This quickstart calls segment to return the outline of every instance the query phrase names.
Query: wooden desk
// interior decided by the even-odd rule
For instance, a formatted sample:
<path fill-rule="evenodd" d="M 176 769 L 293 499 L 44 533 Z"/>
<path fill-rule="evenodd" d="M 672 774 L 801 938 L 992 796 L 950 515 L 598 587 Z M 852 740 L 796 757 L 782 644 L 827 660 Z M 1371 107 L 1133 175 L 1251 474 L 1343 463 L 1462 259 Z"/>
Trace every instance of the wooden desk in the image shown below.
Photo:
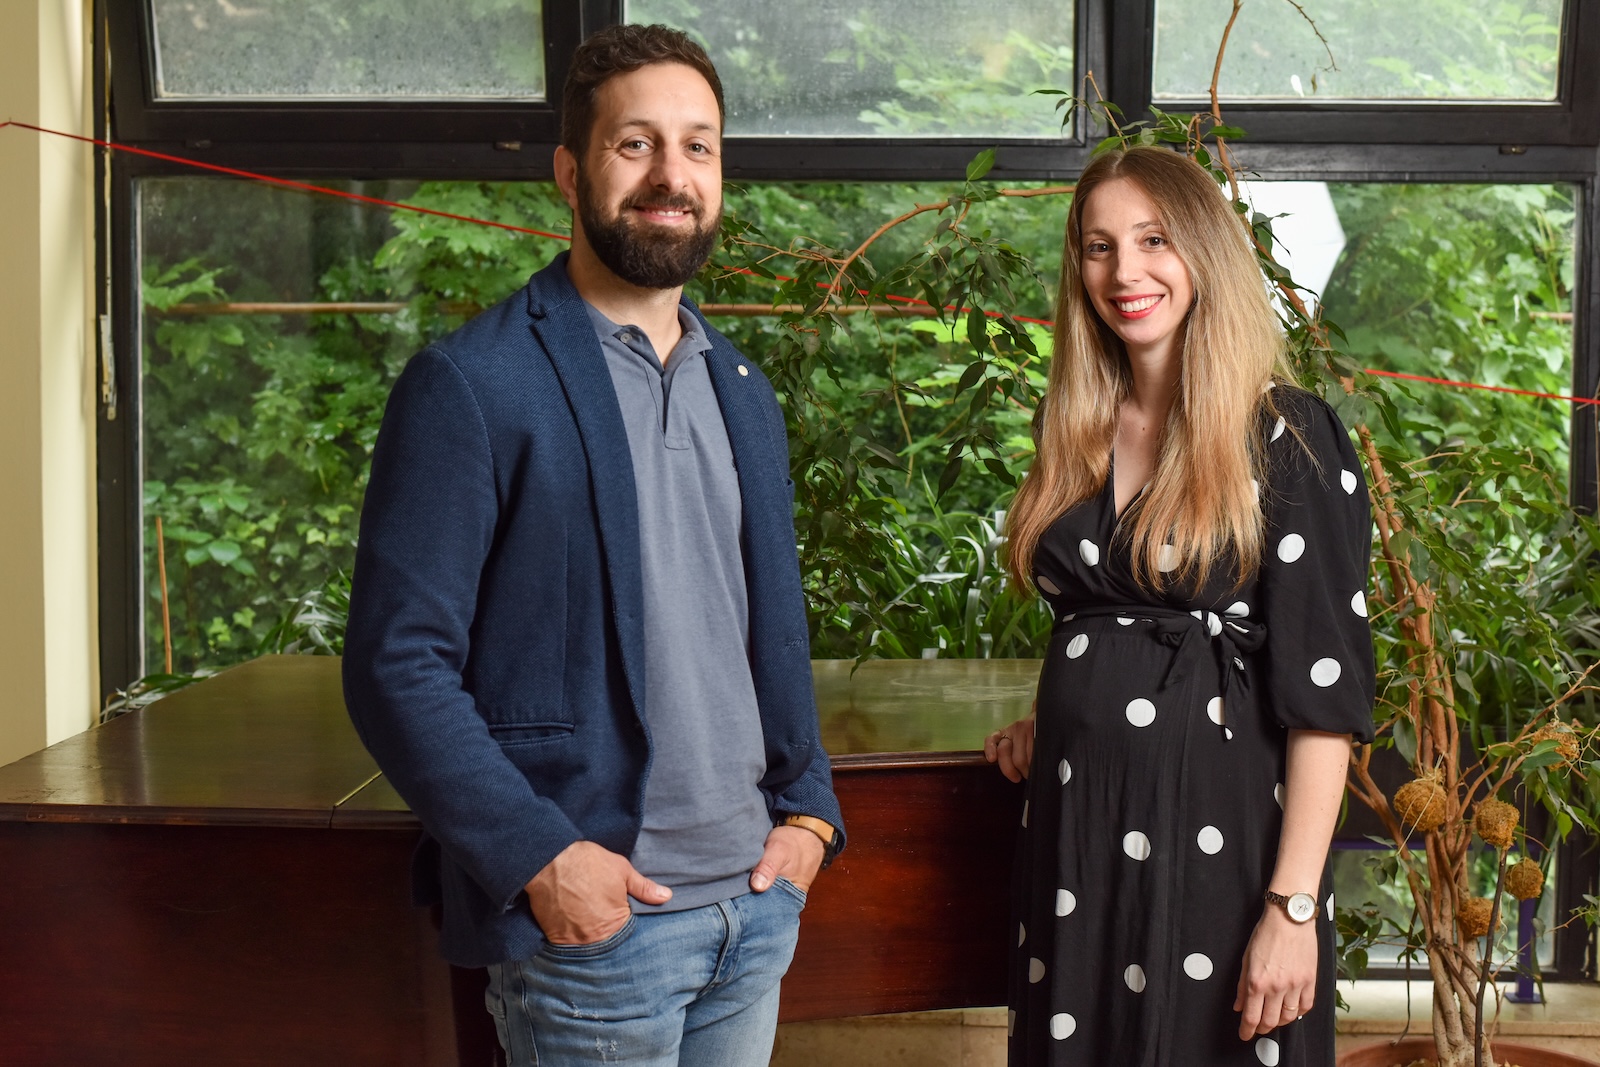
<path fill-rule="evenodd" d="M 481 972 L 453 971 L 438 960 L 431 918 L 408 904 L 408 864 L 418 824 L 361 748 L 344 712 L 335 658 L 267 656 L 0 769 L 0 1063 L 6 1067 L 242 1065 L 488 1067 L 495 1041 L 481 1002 Z M 1037 661 L 869 662 L 851 677 L 850 663 L 815 663 L 822 723 L 852 846 L 812 889 L 795 962 L 784 987 L 785 1020 L 994 1004 L 1004 1002 L 1005 890 L 1022 797 L 973 751 L 987 732 L 1025 712 L 1032 697 Z"/>

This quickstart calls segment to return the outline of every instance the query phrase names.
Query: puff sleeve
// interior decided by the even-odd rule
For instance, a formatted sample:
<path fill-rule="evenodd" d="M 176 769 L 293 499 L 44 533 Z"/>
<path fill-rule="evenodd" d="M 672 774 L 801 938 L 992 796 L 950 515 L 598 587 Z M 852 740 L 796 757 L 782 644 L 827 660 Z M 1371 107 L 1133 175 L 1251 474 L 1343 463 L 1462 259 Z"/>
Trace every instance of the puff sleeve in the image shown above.
<path fill-rule="evenodd" d="M 1281 417 L 1267 431 L 1267 524 L 1258 591 L 1266 634 L 1264 653 L 1267 704 L 1284 728 L 1352 734 L 1361 743 L 1372 740 L 1375 679 L 1374 653 L 1366 602 L 1372 543 L 1372 518 L 1362 468 L 1347 431 L 1331 408 L 1317 396 L 1281 385 L 1273 393 Z"/>

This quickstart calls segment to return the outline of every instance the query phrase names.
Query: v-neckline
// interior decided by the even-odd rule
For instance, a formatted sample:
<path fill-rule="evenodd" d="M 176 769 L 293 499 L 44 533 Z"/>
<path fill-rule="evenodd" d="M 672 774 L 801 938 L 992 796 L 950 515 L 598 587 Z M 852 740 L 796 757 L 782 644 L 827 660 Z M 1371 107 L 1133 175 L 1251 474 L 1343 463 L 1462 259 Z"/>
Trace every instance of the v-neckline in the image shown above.
<path fill-rule="evenodd" d="M 1110 502 L 1114 523 L 1114 528 L 1120 527 L 1120 523 L 1127 512 L 1140 498 L 1149 485 L 1148 480 L 1138 488 L 1123 506 L 1119 510 L 1116 501 L 1115 466 L 1115 447 L 1113 446 L 1110 455 L 1107 483 L 1111 497 Z"/>

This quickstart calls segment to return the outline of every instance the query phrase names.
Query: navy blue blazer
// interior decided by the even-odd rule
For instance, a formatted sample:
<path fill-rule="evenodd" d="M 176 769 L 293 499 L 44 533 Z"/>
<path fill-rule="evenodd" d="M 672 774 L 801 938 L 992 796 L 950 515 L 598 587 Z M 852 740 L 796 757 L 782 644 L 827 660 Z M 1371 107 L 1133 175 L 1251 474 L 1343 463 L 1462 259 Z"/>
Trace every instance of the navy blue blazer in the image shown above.
<path fill-rule="evenodd" d="M 580 297 L 567 276 L 564 253 L 519 292 L 413 357 L 392 390 L 376 445 L 360 528 L 343 665 L 346 702 L 361 740 L 427 830 L 415 870 L 419 900 L 443 902 L 442 953 L 461 967 L 530 958 L 543 943 L 522 887 L 558 853 L 581 838 L 629 856 L 637 839 L 652 748 L 643 696 L 644 646 L 638 513 L 629 444 L 604 356 Z M 814 703 L 806 618 L 796 552 L 784 419 L 768 379 L 710 326 L 707 358 L 737 468 L 743 504 L 742 544 L 749 603 L 750 654 L 768 767 L 759 784 L 774 815 L 799 812 L 842 826 Z"/>

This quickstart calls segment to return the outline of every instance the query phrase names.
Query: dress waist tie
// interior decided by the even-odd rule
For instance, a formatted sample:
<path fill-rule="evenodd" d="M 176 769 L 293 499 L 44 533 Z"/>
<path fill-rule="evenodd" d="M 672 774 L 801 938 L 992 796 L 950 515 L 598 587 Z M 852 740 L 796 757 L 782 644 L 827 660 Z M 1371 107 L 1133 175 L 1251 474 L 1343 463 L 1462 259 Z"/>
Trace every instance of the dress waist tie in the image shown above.
<path fill-rule="evenodd" d="M 1158 640 L 1175 650 L 1157 690 L 1165 689 L 1173 680 L 1178 664 L 1192 656 L 1203 656 L 1205 644 L 1209 641 L 1217 667 L 1224 710 L 1231 705 L 1234 691 L 1249 689 L 1249 677 L 1245 670 L 1244 655 L 1260 650 L 1266 639 L 1265 624 L 1245 617 L 1233 617 L 1206 610 L 1186 611 L 1177 608 L 1139 605 L 1119 607 L 1094 607 L 1071 614 L 1057 624 L 1057 630 L 1069 626 L 1074 622 L 1092 618 L 1121 617 L 1154 623 Z M 1219 724 L 1226 741 L 1232 733 Z"/>

